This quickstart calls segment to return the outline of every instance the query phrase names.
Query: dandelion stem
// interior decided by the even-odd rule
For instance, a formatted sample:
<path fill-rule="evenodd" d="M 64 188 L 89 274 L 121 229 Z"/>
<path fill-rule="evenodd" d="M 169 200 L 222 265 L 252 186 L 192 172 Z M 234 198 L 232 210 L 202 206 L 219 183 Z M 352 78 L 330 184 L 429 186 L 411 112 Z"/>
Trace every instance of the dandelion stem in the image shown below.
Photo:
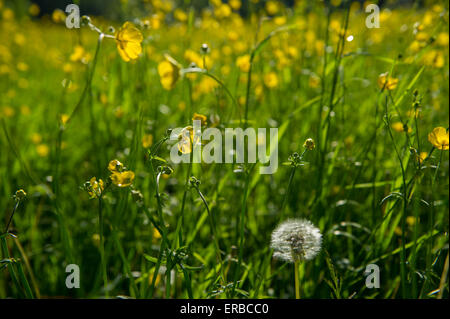
<path fill-rule="evenodd" d="M 299 277 L 300 267 L 300 263 L 297 259 L 294 264 L 295 282 L 295 293 L 296 299 L 301 299 L 300 290 L 300 281 Z"/>

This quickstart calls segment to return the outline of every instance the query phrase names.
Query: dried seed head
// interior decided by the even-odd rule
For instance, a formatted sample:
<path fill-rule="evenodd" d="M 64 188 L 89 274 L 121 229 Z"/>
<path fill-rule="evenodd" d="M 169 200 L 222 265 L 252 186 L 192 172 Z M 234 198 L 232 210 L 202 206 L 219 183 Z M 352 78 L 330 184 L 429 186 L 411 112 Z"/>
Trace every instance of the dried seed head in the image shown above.
<path fill-rule="evenodd" d="M 313 225 L 310 221 L 299 219 L 291 219 L 282 223 L 273 231 L 271 241 L 271 248 L 274 249 L 274 258 L 283 260 L 289 262 L 293 262 L 313 259 L 317 255 L 321 248 L 322 236 L 319 229 Z"/>

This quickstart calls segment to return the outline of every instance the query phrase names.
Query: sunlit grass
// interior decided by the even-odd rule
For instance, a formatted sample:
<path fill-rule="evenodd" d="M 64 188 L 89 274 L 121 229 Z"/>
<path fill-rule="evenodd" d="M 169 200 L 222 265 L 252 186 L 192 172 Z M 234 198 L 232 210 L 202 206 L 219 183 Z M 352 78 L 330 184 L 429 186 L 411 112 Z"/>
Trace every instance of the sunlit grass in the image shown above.
<path fill-rule="evenodd" d="M 424 6 L 397 6 L 394 2 L 381 9 L 379 30 L 365 27 L 366 12 L 356 4 L 324 4 L 301 1 L 291 9 L 273 1 L 248 3 L 252 12 L 246 19 L 237 14 L 239 1 L 230 1 L 230 6 L 212 0 L 208 10 L 195 12 L 186 7 L 158 7 L 158 0 L 146 4 L 153 14 L 142 11 L 142 16 L 128 15 L 128 21 L 112 22 L 94 16 L 80 29 L 67 29 L 57 14 L 36 18 L 26 1 L 14 1 L 15 5 L 0 1 L 0 161 L 2 221 L 0 271 L 0 297 L 51 297 L 216 298 L 416 298 L 448 297 L 449 158 L 448 153 L 449 80 L 448 3 L 433 1 Z M 230 127 L 278 128 L 278 171 L 272 175 L 260 175 L 257 164 L 173 164 L 170 160 L 170 130 L 191 125 L 194 118 L 221 130 Z M 312 260 L 290 265 L 272 258 L 271 236 L 274 229 L 289 218 L 308 219 L 322 231 L 322 251 Z M 381 269 L 380 289 L 367 289 L 364 272 L 368 264 L 377 264 Z M 77 264 L 80 268 L 80 289 L 66 289 L 66 265 Z M 191 154 L 188 135 L 188 145 L 180 146 L 180 151 Z M 131 0 L 124 12 L 133 12 Z M 24 188 L 27 196 L 15 192 Z"/>

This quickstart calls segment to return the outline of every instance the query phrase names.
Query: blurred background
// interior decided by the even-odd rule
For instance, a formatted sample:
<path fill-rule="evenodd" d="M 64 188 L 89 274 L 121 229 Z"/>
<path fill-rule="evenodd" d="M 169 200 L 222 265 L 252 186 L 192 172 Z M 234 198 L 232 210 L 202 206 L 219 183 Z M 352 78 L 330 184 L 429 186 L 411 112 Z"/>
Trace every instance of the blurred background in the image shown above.
<path fill-rule="evenodd" d="M 143 17 L 156 12 L 160 9 L 164 11 L 169 11 L 174 8 L 192 9 L 198 12 L 207 8 L 214 1 L 204 0 L 110 0 L 106 1 L 102 0 L 75 0 L 71 1 L 65 0 L 44 0 L 22 1 L 6 0 L 5 2 L 9 7 L 17 9 L 16 12 L 25 12 L 31 3 L 37 4 L 40 8 L 39 18 L 45 15 L 50 15 L 56 9 L 64 10 L 67 5 L 73 3 L 79 5 L 81 13 L 87 15 L 101 16 L 111 20 L 122 20 L 131 17 Z M 388 5 L 392 8 L 398 6 L 409 6 L 413 8 L 424 7 L 433 3 L 433 1 L 427 0 L 391 0 L 367 1 L 357 0 L 351 2 L 357 2 L 361 4 L 366 2 L 378 4 L 382 8 Z M 250 12 L 254 12 L 259 9 L 263 10 L 268 0 L 241 0 L 238 12 L 244 17 L 248 16 Z M 346 4 L 343 0 L 316 0 L 319 2 L 329 3 L 336 7 Z M 289 8 L 294 6 L 296 2 L 305 1 L 307 0 L 279 0 L 278 2 L 283 3 L 285 7 Z M 225 0 L 221 2 L 230 4 L 234 0 Z"/>

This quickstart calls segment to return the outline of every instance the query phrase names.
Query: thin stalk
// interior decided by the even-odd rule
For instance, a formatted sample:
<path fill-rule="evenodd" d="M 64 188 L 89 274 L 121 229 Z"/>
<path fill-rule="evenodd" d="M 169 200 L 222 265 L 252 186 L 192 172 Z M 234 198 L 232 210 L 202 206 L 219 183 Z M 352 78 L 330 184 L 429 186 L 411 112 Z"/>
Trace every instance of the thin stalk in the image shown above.
<path fill-rule="evenodd" d="M 100 247 L 101 264 L 102 270 L 102 274 L 104 286 L 105 295 L 108 299 L 109 296 L 108 287 L 108 282 L 106 264 L 105 258 L 104 237 L 103 231 L 104 231 L 103 207 L 103 205 L 102 196 L 99 196 L 98 201 L 98 213 L 99 225 Z"/>
<path fill-rule="evenodd" d="M 18 276 L 25 290 L 26 295 L 27 299 L 33 299 L 34 297 L 30 286 L 23 270 L 22 264 L 19 260 L 16 264 L 18 273 Z"/>
<path fill-rule="evenodd" d="M 165 227 L 162 212 L 162 205 L 159 194 L 158 179 L 155 172 L 153 164 L 152 159 L 150 159 L 150 167 L 152 176 L 152 180 L 154 181 L 155 192 L 155 196 L 157 201 L 157 208 L 158 216 L 161 227 L 163 231 L 161 234 L 163 238 L 161 242 L 159 253 L 152 280 L 149 292 L 147 296 L 148 297 L 152 298 L 154 291 L 156 283 L 157 275 L 158 277 L 160 267 L 162 263 L 162 259 L 164 255 L 164 252 L 166 248 L 166 242 L 164 239 L 166 235 L 165 231 Z"/>
<path fill-rule="evenodd" d="M 14 238 L 14 241 L 21 255 L 24 262 L 26 268 L 30 276 L 30 279 L 33 286 L 35 295 L 37 299 L 40 299 L 40 293 L 38 285 L 32 269 L 26 254 L 23 248 L 18 239 L 19 238 Z"/>
<path fill-rule="evenodd" d="M 300 290 L 300 281 L 299 277 L 300 267 L 300 263 L 297 259 L 294 264 L 295 282 L 295 293 L 296 299 L 301 299 Z"/>
<path fill-rule="evenodd" d="M 159 180 L 160 174 L 156 175 L 152 160 L 152 159 L 149 160 L 152 177 L 152 181 L 154 181 L 155 195 L 157 202 L 157 211 L 160 225 L 160 229 L 157 230 L 161 232 L 162 239 L 160 247 L 159 254 L 155 268 L 149 292 L 146 296 L 151 298 L 153 295 L 157 279 L 166 247 L 170 247 L 167 237 L 167 230 L 164 221 L 162 211 L 162 203 L 160 198 L 159 189 Z M 165 138 L 158 142 L 152 150 L 151 154 L 156 154 L 159 148 L 168 138 Z M 167 262 L 171 262 L 171 258 L 170 254 L 166 254 Z"/>
<path fill-rule="evenodd" d="M 106 34 L 100 33 L 98 39 L 93 61 L 92 64 L 92 68 L 81 96 L 73 110 L 69 118 L 65 124 L 67 125 L 72 119 L 83 103 L 84 100 L 86 95 L 89 90 L 92 83 L 92 82 L 96 67 L 98 58 L 98 55 L 102 41 Z"/>
<path fill-rule="evenodd" d="M 447 278 L 449 267 L 449 254 L 448 252 L 445 261 L 444 268 L 441 276 L 439 288 L 439 292 L 437 298 L 438 299 L 442 299 L 445 284 L 447 280 Z"/>
<path fill-rule="evenodd" d="M 239 249 L 238 258 L 238 263 L 234 275 L 234 281 L 231 295 L 233 298 L 237 284 L 241 266 L 243 257 L 244 234 L 245 226 L 245 216 L 247 203 L 249 183 L 249 179 L 250 172 L 246 172 L 246 177 L 245 181 L 243 197 L 242 201 L 241 210 L 239 218 L 239 223 L 236 225 L 239 225 L 239 240 L 238 251 Z"/>
<path fill-rule="evenodd" d="M 23 291 L 22 288 L 19 283 L 16 273 L 14 269 L 13 261 L 11 261 L 8 265 L 8 269 L 11 276 L 11 278 L 14 284 L 18 290 L 20 295 L 22 296 L 26 296 Z M 5 237 L 1 237 L 1 241 L 3 253 L 3 256 L 7 259 L 11 260 L 11 255 L 10 257 L 8 246 L 7 247 L 6 235 Z"/>
<path fill-rule="evenodd" d="M 285 206 L 286 206 L 289 195 L 294 177 L 297 166 L 293 165 L 291 171 L 288 183 L 288 185 L 283 201 L 281 209 L 280 218 L 280 220 L 282 220 L 284 216 Z M 306 147 L 305 149 L 300 156 L 299 161 L 301 161 L 308 150 Z"/>
<path fill-rule="evenodd" d="M 193 153 L 193 148 L 191 151 L 189 163 L 184 186 L 184 190 L 181 209 L 180 216 L 178 220 L 175 239 L 174 238 L 175 243 L 178 237 L 178 243 L 180 247 L 183 246 L 182 229 L 183 228 L 184 214 L 185 206 L 186 202 L 190 176 L 191 174 L 192 169 Z M 176 244 L 173 245 L 176 247 Z"/>
<path fill-rule="evenodd" d="M 253 62 L 255 54 L 253 53 L 256 51 L 253 51 L 250 58 L 250 64 L 247 76 L 246 98 L 245 102 L 244 129 L 247 128 L 248 124 L 249 101 L 251 85 L 252 76 Z"/>
<path fill-rule="evenodd" d="M 407 298 L 406 279 L 406 239 L 405 235 L 406 231 L 406 227 L 407 201 L 407 191 L 406 174 L 402 159 L 400 154 L 398 150 L 391 130 L 390 125 L 389 117 L 387 107 L 387 98 L 386 100 L 385 107 L 386 125 L 396 154 L 400 164 L 402 176 L 403 192 L 403 209 L 401 219 L 401 228 L 402 232 L 401 237 L 402 246 L 401 253 L 401 263 L 400 267 L 401 275 L 401 280 L 402 294 L 403 298 Z"/>
<path fill-rule="evenodd" d="M 182 75 L 183 74 L 194 73 L 199 73 L 203 75 L 207 76 L 211 78 L 221 86 L 232 101 L 235 108 L 239 113 L 241 120 L 239 105 L 236 99 L 226 85 L 218 78 L 213 74 L 204 69 L 196 67 L 193 68 L 186 68 L 181 70 Z M 191 93 L 190 96 L 192 96 Z"/>
<path fill-rule="evenodd" d="M 16 210 L 17 210 L 17 209 L 19 205 L 20 201 L 18 200 L 15 205 L 12 212 L 5 229 L 4 233 L 7 234 L 9 229 L 9 227 L 11 223 Z"/>
<path fill-rule="evenodd" d="M 335 62 L 334 71 L 332 82 L 331 90 L 329 98 L 329 110 L 324 124 L 321 119 L 321 114 L 323 107 L 323 99 L 321 102 L 319 113 L 319 121 L 318 134 L 319 138 L 318 142 L 319 150 L 319 160 L 320 158 L 319 167 L 319 172 L 317 181 L 318 193 L 317 198 L 322 197 L 324 187 L 322 187 L 324 170 L 329 138 L 331 123 L 331 113 L 334 108 L 334 100 L 336 92 L 339 73 L 340 67 L 345 46 L 345 36 L 347 32 L 348 28 L 350 11 L 350 6 L 348 6 L 345 17 L 344 32 L 340 37 L 336 51 L 334 62 Z M 321 132 L 322 128 L 325 132 L 325 137 L 323 141 Z M 328 25 L 327 27 L 327 39 L 328 37 Z M 326 51 L 324 55 L 327 55 Z M 322 81 L 326 81 L 323 78 Z M 323 89 L 326 87 L 323 85 Z"/>
<path fill-rule="evenodd" d="M 432 234 L 435 222 L 434 216 L 435 214 L 434 198 L 434 194 L 435 184 L 438 176 L 438 172 L 440 168 L 441 162 L 442 162 L 443 150 L 441 150 L 438 164 L 436 167 L 431 183 L 431 213 L 429 219 L 429 233 Z M 432 266 L 431 257 L 431 253 L 433 245 L 433 243 L 432 238 L 429 242 L 427 251 L 426 262 L 427 268 Z M 425 280 L 424 284 L 425 286 L 425 282 L 428 280 Z"/>
<path fill-rule="evenodd" d="M 17 200 L 12 212 L 5 229 L 4 236 L 1 237 L 3 254 L 5 258 L 11 260 L 11 262 L 9 265 L 9 270 L 12 280 L 14 284 L 18 289 L 21 294 L 23 294 L 22 289 L 17 278 L 16 272 L 14 268 L 14 263 L 11 258 L 9 253 L 8 244 L 7 246 L 6 236 L 8 235 L 9 227 L 12 221 L 14 215 L 20 203 L 20 200 Z M 23 284 L 25 283 L 24 288 L 25 286 L 25 294 L 26 298 L 32 298 L 32 294 L 27 281 L 22 279 L 24 278 L 20 273 L 20 269 L 19 271 L 19 275 Z"/>
<path fill-rule="evenodd" d="M 419 295 L 417 293 L 418 287 L 416 270 L 417 266 L 416 264 L 417 262 L 417 242 L 419 227 L 418 228 L 419 212 L 420 208 L 418 202 L 415 202 L 414 211 L 414 220 L 415 220 L 413 233 L 414 239 L 414 245 L 412 253 L 411 265 L 412 287 L 412 297 L 415 298 Z M 415 103 L 414 111 L 414 115 L 415 133 L 417 145 L 417 154 L 419 155 L 418 160 L 418 169 L 416 174 L 420 174 L 422 166 L 420 155 L 421 153 L 421 145 L 420 140 L 419 127 L 417 119 L 417 104 Z M 418 198 L 421 198 L 421 183 L 417 183 L 418 193 Z"/>
<path fill-rule="evenodd" d="M 122 246 L 119 240 L 117 232 L 114 228 L 111 231 L 112 235 L 117 247 L 118 251 L 123 263 L 125 273 L 126 273 L 130 280 L 131 286 L 132 288 L 131 293 L 132 297 L 136 298 L 140 295 L 138 295 L 139 290 L 138 290 L 133 276 L 130 268 L 128 260 L 127 260 Z"/>
<path fill-rule="evenodd" d="M 223 269 L 223 261 L 221 256 L 221 252 L 218 240 L 217 230 L 216 229 L 214 219 L 209 207 L 209 206 L 205 198 L 198 187 L 199 186 L 194 186 L 194 187 L 197 191 L 207 210 L 208 215 L 213 238 L 214 246 L 215 244 L 216 255 L 217 259 L 220 264 L 220 269 L 222 282 L 226 284 L 226 280 Z"/>

